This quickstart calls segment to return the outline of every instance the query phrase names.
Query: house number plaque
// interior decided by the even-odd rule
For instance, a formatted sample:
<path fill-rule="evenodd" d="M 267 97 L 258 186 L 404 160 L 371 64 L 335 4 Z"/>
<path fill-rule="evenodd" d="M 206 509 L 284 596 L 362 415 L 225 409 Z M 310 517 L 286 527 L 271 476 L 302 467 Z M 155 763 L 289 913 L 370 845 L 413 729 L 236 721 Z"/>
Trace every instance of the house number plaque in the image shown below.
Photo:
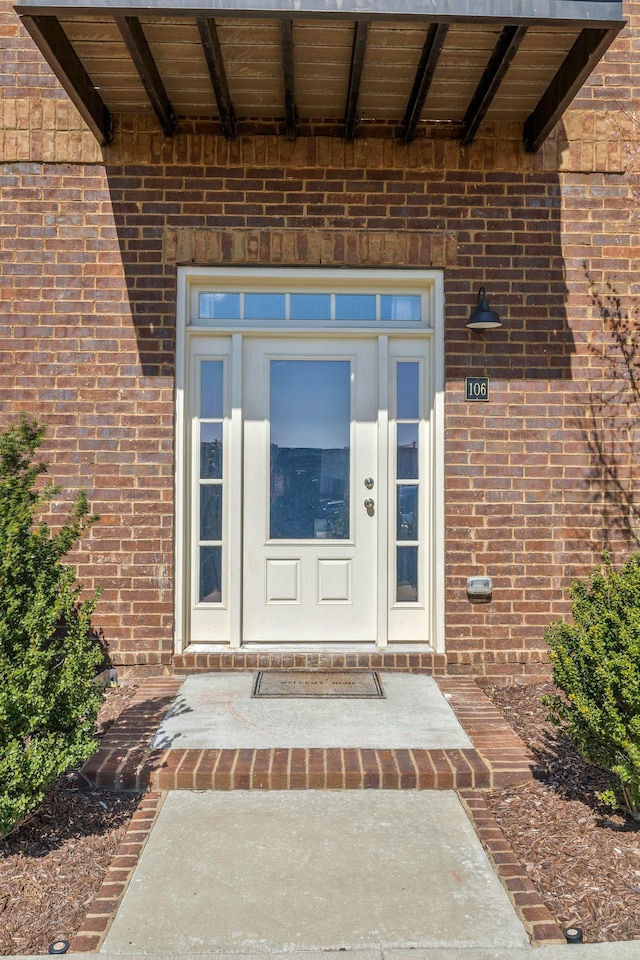
<path fill-rule="evenodd" d="M 489 377 L 467 377 L 465 381 L 466 385 L 466 401 L 489 401 Z"/>

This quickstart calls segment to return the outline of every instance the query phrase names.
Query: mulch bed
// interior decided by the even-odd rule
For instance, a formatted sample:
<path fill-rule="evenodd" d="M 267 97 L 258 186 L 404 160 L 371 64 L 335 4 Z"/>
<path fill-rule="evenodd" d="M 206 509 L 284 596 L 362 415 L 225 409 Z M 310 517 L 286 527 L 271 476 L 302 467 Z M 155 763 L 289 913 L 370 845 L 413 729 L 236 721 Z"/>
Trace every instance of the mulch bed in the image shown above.
<path fill-rule="evenodd" d="M 47 953 L 49 945 L 56 939 L 70 940 L 84 919 L 88 907 L 100 887 L 108 866 L 116 852 L 139 800 L 139 795 L 121 794 L 90 790 L 77 774 L 70 774 L 57 783 L 47 794 L 41 805 L 28 820 L 0 843 L 0 955 Z M 98 736 L 102 735 L 132 698 L 137 688 L 133 685 L 124 685 L 107 691 L 107 697 L 98 719 Z"/>
<path fill-rule="evenodd" d="M 555 692 L 551 683 L 532 686 L 503 688 L 485 688 L 485 692 L 534 753 L 539 767 L 537 778 L 531 782 L 494 791 L 487 795 L 488 805 L 548 908 L 562 927 L 577 926 L 582 928 L 585 942 L 612 941 L 640 939 L 640 823 L 612 811 L 597 799 L 597 793 L 610 787 L 610 778 L 602 769 L 586 763 L 567 741 L 558 738 L 546 715 L 546 709 L 540 702 L 540 696 Z"/>
<path fill-rule="evenodd" d="M 536 781 L 487 793 L 488 804 L 544 901 L 561 926 L 580 926 L 586 942 L 640 939 L 640 824 L 612 812 L 598 801 L 595 794 L 609 785 L 606 773 L 585 763 L 568 743 L 557 740 L 539 696 L 554 690 L 549 683 L 540 685 L 488 688 L 484 690 L 535 754 L 540 769 Z M 47 953 L 49 943 L 59 938 L 70 940 L 77 931 L 123 837 L 140 796 L 89 790 L 79 776 L 72 773 L 51 789 L 34 816 L 0 844 L 0 955 Z M 110 690 L 99 719 L 99 734 L 103 733 L 135 694 L 136 686 L 126 685 Z"/>

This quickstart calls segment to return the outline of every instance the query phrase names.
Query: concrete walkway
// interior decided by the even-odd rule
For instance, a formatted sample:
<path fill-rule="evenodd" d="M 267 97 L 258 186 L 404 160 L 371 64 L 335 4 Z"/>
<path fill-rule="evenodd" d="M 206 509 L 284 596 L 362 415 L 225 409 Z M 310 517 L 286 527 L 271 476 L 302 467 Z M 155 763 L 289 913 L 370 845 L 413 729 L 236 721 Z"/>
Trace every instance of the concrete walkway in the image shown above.
<path fill-rule="evenodd" d="M 524 948 L 530 941 L 490 864 L 458 798 L 451 792 L 341 791 L 191 793 L 175 791 L 167 797 L 103 948 L 106 953 L 180 951 L 185 955 L 206 951 L 226 953 L 267 953 L 455 947 Z"/>

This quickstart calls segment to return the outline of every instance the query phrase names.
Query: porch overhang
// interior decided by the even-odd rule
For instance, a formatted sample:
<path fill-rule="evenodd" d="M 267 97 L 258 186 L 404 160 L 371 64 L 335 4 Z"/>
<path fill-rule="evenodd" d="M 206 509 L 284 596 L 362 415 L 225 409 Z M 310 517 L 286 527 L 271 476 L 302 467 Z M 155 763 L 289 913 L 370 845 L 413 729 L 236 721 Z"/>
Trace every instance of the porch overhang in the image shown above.
<path fill-rule="evenodd" d="M 350 139 L 382 130 L 405 141 L 428 135 L 446 135 L 470 144 L 484 120 L 521 123 L 526 150 L 536 152 L 624 25 L 621 0 L 394 0 L 252 0 L 157 0 L 98 0 L 23 0 L 15 8 L 53 70 L 101 145 L 111 141 L 114 114 L 154 114 L 166 136 L 175 136 L 181 120 L 203 120 L 230 139 L 243 132 L 264 131 L 292 138 L 309 130 L 335 133 Z"/>

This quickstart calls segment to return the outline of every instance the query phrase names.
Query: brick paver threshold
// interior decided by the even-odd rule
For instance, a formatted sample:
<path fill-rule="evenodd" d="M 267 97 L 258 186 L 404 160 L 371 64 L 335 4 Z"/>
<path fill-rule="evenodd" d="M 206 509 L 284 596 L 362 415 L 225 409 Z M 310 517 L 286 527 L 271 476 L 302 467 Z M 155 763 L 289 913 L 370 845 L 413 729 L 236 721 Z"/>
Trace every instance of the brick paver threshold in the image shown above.
<path fill-rule="evenodd" d="M 104 789 L 147 791 L 182 789 L 253 789 L 272 790 L 297 789 L 461 789 L 491 787 L 528 780 L 532 774 L 532 758 L 521 741 L 471 678 L 438 678 L 439 685 L 475 748 L 448 750 L 331 748 L 255 749 L 151 749 L 149 745 L 163 717 L 177 694 L 182 682 L 181 678 L 157 678 L 144 682 L 133 701 L 104 737 L 99 751 L 81 769 L 89 784 Z"/>

